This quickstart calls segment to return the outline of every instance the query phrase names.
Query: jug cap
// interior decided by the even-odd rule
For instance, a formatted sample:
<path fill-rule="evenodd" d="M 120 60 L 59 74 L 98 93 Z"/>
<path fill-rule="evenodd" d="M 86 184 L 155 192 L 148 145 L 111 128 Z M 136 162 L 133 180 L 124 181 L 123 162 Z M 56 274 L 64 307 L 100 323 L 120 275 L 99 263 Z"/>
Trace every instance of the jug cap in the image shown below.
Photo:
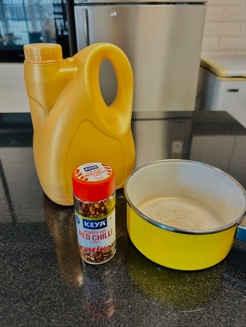
<path fill-rule="evenodd" d="M 55 62 L 63 60 L 62 48 L 61 45 L 57 44 L 47 43 L 38 43 L 34 44 L 30 44 L 24 45 L 24 49 L 25 61 L 35 63 Z"/>

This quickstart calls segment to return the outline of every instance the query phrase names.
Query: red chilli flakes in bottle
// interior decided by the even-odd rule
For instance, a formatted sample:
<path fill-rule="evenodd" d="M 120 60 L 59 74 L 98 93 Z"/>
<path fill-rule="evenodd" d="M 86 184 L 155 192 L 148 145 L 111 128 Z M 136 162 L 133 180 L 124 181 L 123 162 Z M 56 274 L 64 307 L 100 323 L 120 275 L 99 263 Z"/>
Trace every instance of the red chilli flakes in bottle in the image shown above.
<path fill-rule="evenodd" d="M 84 164 L 74 170 L 72 175 L 75 216 L 76 222 L 78 243 L 81 259 L 90 264 L 102 264 L 110 260 L 114 255 L 116 251 L 115 209 L 116 198 L 115 195 L 115 178 L 113 169 L 108 165 L 103 163 L 94 162 L 90 163 Z"/>

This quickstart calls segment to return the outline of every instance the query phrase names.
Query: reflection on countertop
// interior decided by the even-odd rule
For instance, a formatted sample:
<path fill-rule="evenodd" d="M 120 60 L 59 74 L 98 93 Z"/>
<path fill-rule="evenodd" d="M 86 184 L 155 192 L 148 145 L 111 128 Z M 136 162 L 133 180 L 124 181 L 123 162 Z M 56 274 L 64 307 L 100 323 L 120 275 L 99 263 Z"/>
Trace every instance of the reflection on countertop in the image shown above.
<path fill-rule="evenodd" d="M 135 137 L 136 149 L 136 167 L 154 160 L 158 160 L 167 158 L 178 159 L 187 159 L 207 163 L 219 168 L 227 172 L 237 179 L 246 187 L 246 176 L 244 167 L 246 166 L 246 155 L 244 150 L 246 147 L 246 129 L 226 112 L 193 111 L 195 112 L 166 112 L 162 113 L 150 112 L 139 112 L 133 114 L 132 129 Z"/>
<path fill-rule="evenodd" d="M 30 117 L 26 114 L 0 114 L 0 205 L 2 212 L 0 219 L 1 273 L 1 325 L 6 326 L 128 326 L 136 325 L 144 326 L 231 326 L 240 327 L 246 325 L 246 243 L 236 240 L 228 257 L 217 265 L 205 270 L 193 272 L 176 271 L 159 266 L 145 258 L 133 245 L 127 236 L 126 221 L 126 203 L 123 189 L 117 191 L 116 221 L 117 231 L 117 252 L 111 261 L 104 265 L 92 266 L 81 262 L 78 253 L 73 207 L 63 207 L 53 203 L 43 193 L 36 174 L 32 154 L 32 130 Z M 215 165 L 233 175 L 246 188 L 246 129 L 225 112 L 178 112 L 174 113 L 139 113 L 133 117 L 132 124 L 136 147 L 137 158 L 136 167 L 148 161 L 169 158 L 182 158 L 200 161 Z"/>

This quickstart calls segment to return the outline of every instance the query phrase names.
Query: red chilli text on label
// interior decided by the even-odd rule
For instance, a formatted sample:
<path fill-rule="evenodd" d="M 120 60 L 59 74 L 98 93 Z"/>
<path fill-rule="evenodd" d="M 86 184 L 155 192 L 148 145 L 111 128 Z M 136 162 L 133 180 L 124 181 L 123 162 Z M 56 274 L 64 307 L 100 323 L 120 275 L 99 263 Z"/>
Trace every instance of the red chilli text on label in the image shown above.
<path fill-rule="evenodd" d="M 108 230 L 107 232 L 101 233 L 97 235 L 91 235 L 85 232 L 79 231 L 79 234 L 83 239 L 95 241 L 99 241 L 109 238 L 112 234 L 113 233 L 112 229 Z"/>

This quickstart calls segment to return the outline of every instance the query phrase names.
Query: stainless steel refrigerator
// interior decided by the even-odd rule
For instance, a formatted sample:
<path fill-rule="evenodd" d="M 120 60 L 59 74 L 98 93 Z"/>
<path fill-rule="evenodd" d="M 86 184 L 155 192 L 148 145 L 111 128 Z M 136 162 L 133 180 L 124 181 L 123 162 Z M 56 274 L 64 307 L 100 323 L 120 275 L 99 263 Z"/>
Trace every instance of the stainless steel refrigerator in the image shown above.
<path fill-rule="evenodd" d="M 91 44 L 99 42 L 110 42 L 120 47 L 127 55 L 132 66 L 134 77 L 134 98 L 133 111 L 173 111 L 194 110 L 200 62 L 201 50 L 206 8 L 206 0 L 147 1 L 101 0 L 91 0 L 85 1 L 75 0 L 74 7 L 75 25 L 77 44 L 77 51 Z M 101 90 L 106 103 L 110 105 L 115 97 L 117 86 L 116 76 L 110 63 L 105 61 L 101 67 L 100 76 Z"/>

